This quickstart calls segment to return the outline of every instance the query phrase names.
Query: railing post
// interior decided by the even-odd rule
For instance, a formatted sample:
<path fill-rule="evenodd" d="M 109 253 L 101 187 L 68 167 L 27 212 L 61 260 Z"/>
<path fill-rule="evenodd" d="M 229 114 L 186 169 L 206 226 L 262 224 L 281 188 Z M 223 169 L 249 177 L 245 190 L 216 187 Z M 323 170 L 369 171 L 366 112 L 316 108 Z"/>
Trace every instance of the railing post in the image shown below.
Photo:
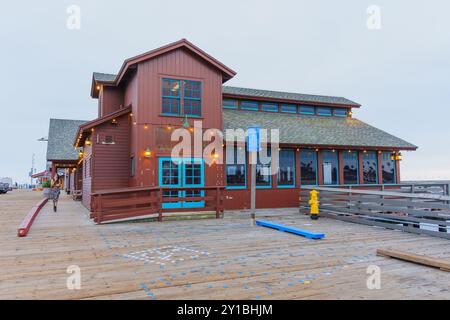
<path fill-rule="evenodd" d="M 162 203 L 163 199 L 162 194 L 162 190 L 160 189 L 159 188 L 157 192 L 158 206 L 158 221 L 161 222 L 162 222 Z"/>
<path fill-rule="evenodd" d="M 102 196 L 100 193 L 98 196 L 97 202 L 98 200 L 97 207 L 97 222 L 99 225 L 102 221 Z"/>
<path fill-rule="evenodd" d="M 216 188 L 216 219 L 219 219 L 220 217 L 220 188 Z"/>

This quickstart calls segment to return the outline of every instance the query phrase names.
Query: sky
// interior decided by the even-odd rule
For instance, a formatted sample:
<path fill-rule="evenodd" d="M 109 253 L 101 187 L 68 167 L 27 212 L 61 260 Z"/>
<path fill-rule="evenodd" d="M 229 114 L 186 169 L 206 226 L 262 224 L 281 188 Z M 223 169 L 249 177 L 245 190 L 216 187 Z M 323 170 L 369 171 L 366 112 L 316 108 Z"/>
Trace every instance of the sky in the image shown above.
<path fill-rule="evenodd" d="M 420 179 L 450 179 L 450 18 L 450 2 L 434 0 L 427 1 L 379 0 L 308 1 L 230 0 L 152 1 L 60 0 L 16 1 L 2 2 L 0 13 L 0 64 L 3 75 L 0 79 L 0 89 L 2 100 L 0 122 L 0 177 L 8 176 L 19 182 L 28 182 L 33 153 L 37 171 L 45 169 L 46 142 L 36 140 L 48 135 L 49 118 L 90 120 L 96 117 L 97 101 L 90 98 L 92 72 L 116 73 L 125 59 L 180 39 L 186 38 L 238 73 L 227 85 L 313 94 L 344 96 L 363 105 L 353 116 L 419 146 L 417 151 L 404 153 L 401 169 L 403 180 Z M 67 22 L 72 16 L 67 10 L 73 4 L 80 9 L 80 29 L 68 28 Z"/>

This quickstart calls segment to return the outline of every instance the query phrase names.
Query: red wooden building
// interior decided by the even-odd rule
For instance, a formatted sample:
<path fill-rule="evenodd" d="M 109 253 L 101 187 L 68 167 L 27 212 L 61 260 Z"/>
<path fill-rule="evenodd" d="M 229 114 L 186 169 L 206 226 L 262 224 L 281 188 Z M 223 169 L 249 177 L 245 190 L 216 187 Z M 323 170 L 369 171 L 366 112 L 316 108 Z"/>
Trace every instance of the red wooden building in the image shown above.
<path fill-rule="evenodd" d="M 105 213 L 109 210 L 117 218 L 126 218 L 125 212 L 143 215 L 168 211 L 241 209 L 250 207 L 250 173 L 247 153 L 243 162 L 207 165 L 202 157 L 195 157 L 171 159 L 171 152 L 177 142 L 170 141 L 173 131 L 178 128 L 192 129 L 195 121 L 202 121 L 203 132 L 209 129 L 245 129 L 256 124 L 263 129 L 279 129 L 279 167 L 275 174 L 264 174 L 267 164 L 257 163 L 257 208 L 298 206 L 299 189 L 302 184 L 317 185 L 350 185 L 365 187 L 383 184 L 392 185 L 400 183 L 400 162 L 402 150 L 416 150 L 415 146 L 352 117 L 352 110 L 361 106 L 345 98 L 231 87 L 222 85 L 235 76 L 235 72 L 185 39 L 126 60 L 117 74 L 93 73 L 91 97 L 98 100 L 98 118 L 80 125 L 74 139 L 74 149 L 81 148 L 75 169 L 68 168 L 73 180 L 80 183 L 74 189 L 82 189 L 82 203 L 93 211 Z M 230 152 L 236 155 L 246 149 L 243 144 L 236 144 Z M 100 222 L 106 219 L 92 215 Z M 59 163 L 66 164 L 62 158 Z"/>

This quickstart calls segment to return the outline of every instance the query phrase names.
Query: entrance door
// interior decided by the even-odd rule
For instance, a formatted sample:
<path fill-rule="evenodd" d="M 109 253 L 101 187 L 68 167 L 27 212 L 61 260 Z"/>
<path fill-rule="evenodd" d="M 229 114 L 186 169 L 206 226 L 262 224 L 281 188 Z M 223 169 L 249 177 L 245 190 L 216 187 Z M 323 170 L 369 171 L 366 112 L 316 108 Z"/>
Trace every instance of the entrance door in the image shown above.
<path fill-rule="evenodd" d="M 203 159 L 199 158 L 159 158 L 159 185 L 162 187 L 176 188 L 187 187 L 200 187 L 204 186 L 204 166 Z M 188 190 L 182 191 L 176 190 L 172 191 L 168 190 L 163 192 L 163 198 L 177 197 L 182 198 L 197 197 L 204 196 L 204 190 Z M 204 207 L 205 203 L 204 201 L 180 201 L 176 202 L 163 202 L 163 209 L 180 208 L 197 208 Z"/>
<path fill-rule="evenodd" d="M 329 162 L 324 162 L 323 165 L 323 170 L 324 184 L 327 185 L 333 184 L 332 183 L 332 164 Z"/>

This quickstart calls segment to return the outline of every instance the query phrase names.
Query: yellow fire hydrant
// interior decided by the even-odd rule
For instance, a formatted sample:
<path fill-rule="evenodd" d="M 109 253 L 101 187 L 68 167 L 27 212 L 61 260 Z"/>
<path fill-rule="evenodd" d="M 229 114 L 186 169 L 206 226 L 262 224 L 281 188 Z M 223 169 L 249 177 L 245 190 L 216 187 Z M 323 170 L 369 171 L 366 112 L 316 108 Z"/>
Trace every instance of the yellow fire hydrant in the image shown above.
<path fill-rule="evenodd" d="M 314 220 L 316 220 L 318 219 L 319 211 L 319 203 L 318 196 L 319 192 L 315 190 L 311 190 L 313 191 L 310 191 L 310 198 L 309 202 L 310 208 L 310 218 Z"/>

